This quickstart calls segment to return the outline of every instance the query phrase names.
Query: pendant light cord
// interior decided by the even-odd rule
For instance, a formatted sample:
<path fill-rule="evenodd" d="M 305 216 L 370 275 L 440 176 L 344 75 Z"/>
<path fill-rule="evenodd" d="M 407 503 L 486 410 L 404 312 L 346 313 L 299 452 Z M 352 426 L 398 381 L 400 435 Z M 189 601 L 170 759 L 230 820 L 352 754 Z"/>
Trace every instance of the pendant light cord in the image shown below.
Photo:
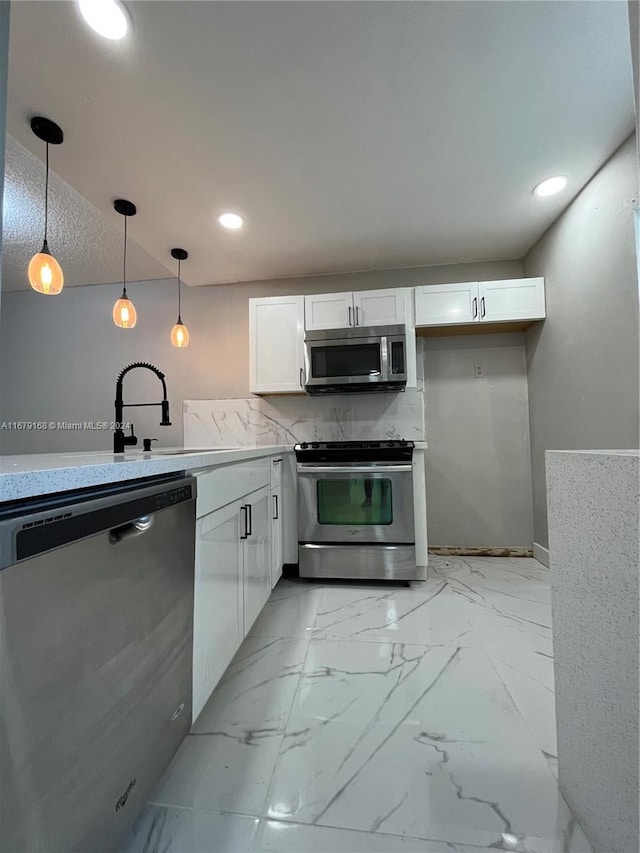
<path fill-rule="evenodd" d="M 181 323 L 181 294 L 180 279 L 181 265 L 181 261 L 182 260 L 178 259 L 178 323 Z"/>
<path fill-rule="evenodd" d="M 124 218 L 124 239 L 123 262 L 123 298 L 127 298 L 126 289 L 126 268 L 127 246 L 127 218 L 126 214 L 123 218 Z"/>
<path fill-rule="evenodd" d="M 47 141 L 46 146 L 46 166 L 45 189 L 45 214 L 44 237 L 44 244 L 47 245 L 47 237 L 48 215 L 48 195 L 49 173 L 49 144 Z"/>

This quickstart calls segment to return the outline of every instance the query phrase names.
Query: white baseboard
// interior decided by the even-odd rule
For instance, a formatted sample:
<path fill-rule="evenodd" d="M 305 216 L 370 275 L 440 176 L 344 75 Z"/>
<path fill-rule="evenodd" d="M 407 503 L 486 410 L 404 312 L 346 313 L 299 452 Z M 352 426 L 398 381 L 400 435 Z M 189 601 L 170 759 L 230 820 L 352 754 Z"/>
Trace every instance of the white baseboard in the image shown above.
<path fill-rule="evenodd" d="M 544 565 L 549 569 L 550 563 L 550 558 L 548 549 L 533 541 L 533 557 Z"/>

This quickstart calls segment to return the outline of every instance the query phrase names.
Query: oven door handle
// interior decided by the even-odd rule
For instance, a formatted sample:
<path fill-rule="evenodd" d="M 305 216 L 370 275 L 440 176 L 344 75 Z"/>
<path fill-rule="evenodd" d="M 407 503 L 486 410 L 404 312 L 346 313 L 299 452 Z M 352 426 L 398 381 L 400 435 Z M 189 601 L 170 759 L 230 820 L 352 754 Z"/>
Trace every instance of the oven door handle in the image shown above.
<path fill-rule="evenodd" d="M 350 474 L 354 473 L 363 474 L 394 473 L 406 473 L 412 470 L 412 463 L 404 463 L 402 464 L 378 465 L 364 465 L 360 466 L 351 464 L 345 465 L 310 465 L 297 464 L 297 472 L 304 474 L 316 474 L 333 473 Z"/>

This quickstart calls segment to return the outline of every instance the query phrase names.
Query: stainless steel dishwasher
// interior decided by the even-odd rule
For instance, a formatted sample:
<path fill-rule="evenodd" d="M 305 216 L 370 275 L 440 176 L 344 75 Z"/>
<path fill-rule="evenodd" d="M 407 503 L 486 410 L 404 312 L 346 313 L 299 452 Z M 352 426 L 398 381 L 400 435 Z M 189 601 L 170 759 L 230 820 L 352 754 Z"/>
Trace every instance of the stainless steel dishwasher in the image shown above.
<path fill-rule="evenodd" d="M 68 493 L 49 498 L 0 506 L 0 678 L 2 706 L 0 724 L 0 849 L 9 853 L 103 853 L 117 850 L 151 791 L 189 729 L 191 720 L 193 596 L 196 480 L 183 474 Z"/>

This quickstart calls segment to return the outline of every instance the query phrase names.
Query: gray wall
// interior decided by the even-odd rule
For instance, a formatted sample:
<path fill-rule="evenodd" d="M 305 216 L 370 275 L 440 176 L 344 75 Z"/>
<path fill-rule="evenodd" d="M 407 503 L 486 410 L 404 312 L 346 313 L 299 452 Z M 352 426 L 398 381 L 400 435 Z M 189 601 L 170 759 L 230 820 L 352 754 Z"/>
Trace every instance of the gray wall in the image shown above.
<path fill-rule="evenodd" d="M 547 320 L 527 331 L 527 346 L 534 517 L 534 541 L 547 548 L 545 449 L 637 448 L 639 427 L 638 278 L 632 208 L 637 186 L 636 144 L 633 136 L 624 143 L 524 258 L 524 276 L 544 276 L 546 284 Z"/>
<path fill-rule="evenodd" d="M 0 200 L 3 196 L 5 151 L 6 117 L 8 58 L 9 32 L 9 17 L 10 5 L 8 0 L 0 0 Z M 2 294 L 2 244 L 3 222 L 3 209 L 0 205 L 0 309 Z M 2 417 L 2 377 L 0 373 L 0 421 Z"/>
<path fill-rule="evenodd" d="M 427 497 L 429 545 L 434 546 L 503 547 L 531 547 L 532 533 L 531 483 L 528 400 L 524 333 L 425 339 L 425 383 L 428 451 L 427 456 Z M 475 364 L 483 365 L 485 378 L 474 378 Z"/>
<path fill-rule="evenodd" d="M 182 444 L 182 400 L 244 397 L 249 395 L 248 298 L 269 295 L 341 291 L 468 280 L 517 277 L 523 273 L 520 262 L 509 261 L 302 278 L 223 286 L 183 289 L 183 319 L 192 334 L 189 348 L 177 351 L 169 342 L 169 332 L 176 318 L 175 281 L 145 282 L 128 287 L 138 310 L 138 324 L 134 330 L 116 329 L 111 319 L 111 308 L 120 291 L 118 284 L 67 288 L 58 297 L 47 298 L 28 290 L 5 294 L 0 331 L 0 364 L 6 420 L 49 421 L 112 421 L 115 378 L 124 365 L 134 360 L 150 360 L 166 373 L 173 423 L 172 428 L 159 428 L 159 413 L 151 409 L 127 410 L 140 436 L 158 437 L 165 446 Z M 34 432 L 0 431 L 2 453 L 38 452 L 111 448 L 111 435 L 97 432 Z M 125 379 L 125 400 L 156 400 L 161 387 L 156 378 L 146 371 L 136 371 Z"/>

